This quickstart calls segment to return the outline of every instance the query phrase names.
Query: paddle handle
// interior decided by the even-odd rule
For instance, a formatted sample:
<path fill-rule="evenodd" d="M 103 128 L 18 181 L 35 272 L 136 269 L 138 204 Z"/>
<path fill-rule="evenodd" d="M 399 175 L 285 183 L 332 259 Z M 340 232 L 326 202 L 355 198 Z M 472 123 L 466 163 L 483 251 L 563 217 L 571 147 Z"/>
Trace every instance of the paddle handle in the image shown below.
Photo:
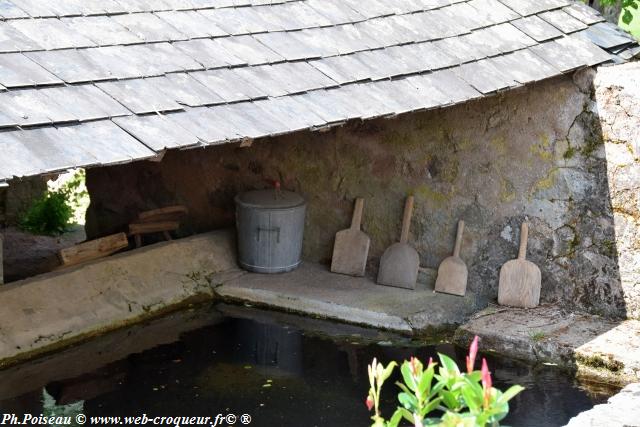
<path fill-rule="evenodd" d="M 403 243 L 407 243 L 409 235 L 409 231 L 414 201 L 414 196 L 408 196 L 405 203 L 404 213 L 403 218 L 401 235 L 400 242 Z"/>
<path fill-rule="evenodd" d="M 456 239 L 455 243 L 453 256 L 455 257 L 459 257 L 461 248 L 462 239 L 464 228 L 464 221 L 460 220 L 458 223 Z"/>
<path fill-rule="evenodd" d="M 359 230 L 361 226 L 362 215 L 363 213 L 364 199 L 362 198 L 357 198 L 355 202 L 351 225 L 351 229 L 354 229 Z"/>
<path fill-rule="evenodd" d="M 523 260 L 526 258 L 526 254 L 528 235 L 528 223 L 524 222 L 521 224 L 520 242 L 518 257 L 519 260 Z"/>

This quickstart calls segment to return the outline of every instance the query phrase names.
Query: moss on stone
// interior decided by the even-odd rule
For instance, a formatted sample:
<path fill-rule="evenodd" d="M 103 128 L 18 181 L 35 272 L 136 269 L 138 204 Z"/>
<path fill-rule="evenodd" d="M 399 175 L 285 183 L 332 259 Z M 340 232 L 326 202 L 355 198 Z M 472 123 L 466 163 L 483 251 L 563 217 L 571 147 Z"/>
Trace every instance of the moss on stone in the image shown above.
<path fill-rule="evenodd" d="M 563 158 L 566 160 L 568 160 L 574 157 L 577 151 L 575 148 L 569 145 L 567 149 L 563 154 Z"/>
<path fill-rule="evenodd" d="M 490 145 L 500 154 L 506 154 L 508 150 L 507 149 L 507 144 L 506 139 L 502 136 L 497 136 L 499 137 L 495 137 L 490 140 Z"/>
<path fill-rule="evenodd" d="M 594 138 L 587 138 L 584 145 L 581 149 L 581 154 L 586 157 L 591 157 L 596 150 L 597 150 L 600 145 L 602 145 L 602 141 L 598 139 Z"/>
<path fill-rule="evenodd" d="M 539 342 L 546 338 L 546 334 L 542 331 L 537 331 L 530 333 L 530 338 L 535 342 Z"/>
<path fill-rule="evenodd" d="M 469 149 L 472 145 L 472 143 L 471 139 L 467 138 L 462 138 L 456 142 L 455 146 L 457 150 L 462 151 Z"/>
<path fill-rule="evenodd" d="M 448 195 L 433 189 L 429 185 L 425 184 L 421 184 L 413 189 L 413 193 L 415 197 L 419 198 L 425 201 L 429 201 L 433 202 L 438 205 L 442 205 L 446 203 L 450 199 L 450 195 Z"/>
<path fill-rule="evenodd" d="M 600 242 L 601 253 L 606 256 L 609 257 L 614 257 L 616 254 L 616 242 L 612 240 L 605 239 Z"/>
<path fill-rule="evenodd" d="M 381 139 L 381 141 L 383 144 L 392 146 L 398 148 L 415 148 L 420 144 L 420 140 L 414 132 L 409 133 L 407 132 L 396 130 L 390 130 L 385 133 Z"/>
<path fill-rule="evenodd" d="M 600 369 L 610 371 L 616 373 L 621 371 L 624 369 L 624 365 L 621 361 L 614 359 L 611 355 L 592 354 L 586 355 L 580 354 L 576 354 L 576 362 L 587 367 L 596 369 Z"/>
<path fill-rule="evenodd" d="M 540 138 L 540 142 L 531 146 L 529 151 L 534 155 L 538 157 L 542 160 L 547 162 L 553 160 L 553 153 L 550 149 L 551 147 L 551 143 L 548 136 L 544 133 Z"/>
<path fill-rule="evenodd" d="M 533 193 L 538 191 L 552 189 L 556 181 L 557 168 L 552 168 L 547 176 L 539 180 L 534 184 Z"/>
<path fill-rule="evenodd" d="M 508 180 L 502 177 L 501 182 L 501 187 L 499 197 L 502 202 L 511 202 L 515 200 L 516 194 L 516 190 L 513 184 Z"/>

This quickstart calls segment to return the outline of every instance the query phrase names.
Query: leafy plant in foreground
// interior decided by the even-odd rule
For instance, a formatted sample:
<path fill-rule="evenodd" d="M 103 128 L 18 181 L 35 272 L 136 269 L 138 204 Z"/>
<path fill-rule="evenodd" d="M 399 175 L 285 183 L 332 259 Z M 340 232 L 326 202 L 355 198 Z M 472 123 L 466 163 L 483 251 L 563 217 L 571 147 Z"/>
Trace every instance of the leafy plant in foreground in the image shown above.
<path fill-rule="evenodd" d="M 426 367 L 418 359 L 413 357 L 408 361 L 404 361 L 400 368 L 403 381 L 395 384 L 402 390 L 398 395 L 399 406 L 389 420 L 381 416 L 379 403 L 383 384 L 392 374 L 398 363 L 392 361 L 385 367 L 374 359 L 368 369 L 370 388 L 366 403 L 369 410 L 374 410 L 372 427 L 397 427 L 403 418 L 416 427 L 430 426 L 453 427 L 498 426 L 500 421 L 508 414 L 509 408 L 508 401 L 525 389 L 517 384 L 503 392 L 492 386 L 492 379 L 486 360 L 482 359 L 481 371 L 473 371 L 478 348 L 478 336 L 471 343 L 466 362 L 467 373 L 461 372 L 456 363 L 446 355 L 438 354 L 440 366 L 430 358 Z M 434 416 L 436 412 L 441 416 Z"/>

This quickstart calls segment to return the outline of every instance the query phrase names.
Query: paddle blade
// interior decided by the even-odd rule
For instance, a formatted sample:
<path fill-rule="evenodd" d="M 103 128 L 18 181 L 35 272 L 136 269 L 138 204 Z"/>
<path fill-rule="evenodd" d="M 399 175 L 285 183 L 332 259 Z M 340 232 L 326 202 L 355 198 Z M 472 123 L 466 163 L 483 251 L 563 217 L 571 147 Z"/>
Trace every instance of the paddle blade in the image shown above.
<path fill-rule="evenodd" d="M 498 298 L 498 304 L 503 305 L 525 308 L 532 308 L 539 305 L 541 285 L 541 273 L 538 267 L 530 261 L 516 259 L 507 262 L 502 267 L 500 271 Z"/>
<path fill-rule="evenodd" d="M 437 280 L 436 278 L 435 290 L 439 292 L 462 296 L 465 296 L 468 274 L 467 267 L 463 260 L 458 257 L 452 256 L 445 259 L 439 266 Z"/>
<path fill-rule="evenodd" d="M 332 272 L 356 276 L 364 276 L 370 243 L 370 239 L 363 231 L 352 229 L 347 229 L 336 233 L 333 253 L 331 267 Z"/>
<path fill-rule="evenodd" d="M 419 264 L 419 257 L 417 251 L 412 247 L 404 243 L 395 243 L 386 250 L 381 259 L 377 282 L 378 284 L 382 285 L 398 287 L 410 289 L 415 289 L 417 279 Z"/>

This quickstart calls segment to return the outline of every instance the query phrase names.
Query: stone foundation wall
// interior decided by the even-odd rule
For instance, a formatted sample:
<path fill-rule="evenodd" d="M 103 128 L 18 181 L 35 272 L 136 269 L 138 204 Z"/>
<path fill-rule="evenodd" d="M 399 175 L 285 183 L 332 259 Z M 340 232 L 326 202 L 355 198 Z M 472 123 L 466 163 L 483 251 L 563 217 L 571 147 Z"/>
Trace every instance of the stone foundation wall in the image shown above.
<path fill-rule="evenodd" d="M 595 83 L 595 94 L 608 166 L 608 182 L 615 226 L 616 244 L 619 255 L 620 277 L 628 314 L 636 318 L 640 318 L 640 61 L 616 66 L 599 68 Z"/>
<path fill-rule="evenodd" d="M 485 301 L 496 298 L 499 266 L 516 256 L 520 222 L 530 220 L 529 258 L 542 268 L 542 299 L 614 317 L 637 316 L 637 311 L 630 313 L 624 298 L 618 265 L 618 251 L 603 142 L 593 97 L 592 69 L 570 77 L 561 77 L 487 99 L 436 111 L 408 114 L 396 118 L 354 123 L 322 132 L 308 132 L 256 141 L 248 149 L 233 145 L 167 153 L 161 163 L 145 162 L 88 170 L 87 184 L 92 200 L 87 219 L 87 233 L 91 238 L 123 229 L 138 211 L 181 202 L 191 210 L 180 232 L 186 235 L 233 224 L 233 197 L 239 191 L 266 187 L 266 179 L 281 179 L 284 187 L 304 194 L 309 202 L 303 254 L 307 260 L 329 262 L 335 232 L 349 226 L 353 199 L 358 196 L 366 198 L 363 228 L 372 238 L 368 274 L 375 275 L 381 252 L 398 238 L 405 194 L 414 193 L 416 201 L 410 241 L 420 251 L 423 281 L 433 281 L 440 261 L 451 253 L 457 220 L 462 218 L 467 224 L 461 254 L 469 268 L 469 287 Z"/>

